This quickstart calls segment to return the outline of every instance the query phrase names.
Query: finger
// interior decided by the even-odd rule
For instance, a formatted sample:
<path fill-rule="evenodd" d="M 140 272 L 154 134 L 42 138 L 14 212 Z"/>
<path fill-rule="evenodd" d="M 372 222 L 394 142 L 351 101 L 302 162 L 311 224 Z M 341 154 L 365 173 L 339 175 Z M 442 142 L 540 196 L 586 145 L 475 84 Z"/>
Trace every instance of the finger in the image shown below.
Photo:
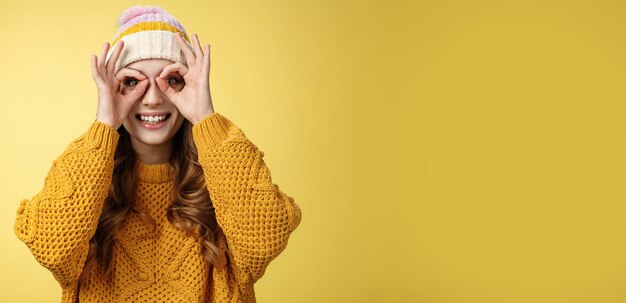
<path fill-rule="evenodd" d="M 192 50 L 186 41 L 184 40 L 179 32 L 178 32 L 174 35 L 176 36 L 175 40 L 176 40 L 184 55 L 187 62 L 190 66 L 194 64 L 195 64 L 195 55 L 194 55 Z"/>
<path fill-rule="evenodd" d="M 120 91 L 122 87 L 122 83 L 128 78 L 133 78 L 137 79 L 141 81 L 146 80 L 146 76 L 144 75 L 140 72 L 139 71 L 127 68 L 123 68 L 114 75 L 114 80 L 115 78 L 116 82 L 114 85 L 116 87 L 116 91 Z"/>
<path fill-rule="evenodd" d="M 115 74 L 115 78 L 120 81 L 122 81 L 126 79 L 126 78 L 133 77 L 139 80 L 147 79 L 146 78 L 146 76 L 137 70 L 132 69 L 128 68 L 122 68 Z"/>
<path fill-rule="evenodd" d="M 194 44 L 194 48 L 196 56 L 196 60 L 200 60 L 197 58 L 204 58 L 204 54 L 202 51 L 201 46 L 197 33 L 194 33 L 192 40 Z"/>
<path fill-rule="evenodd" d="M 203 58 L 203 69 L 208 72 L 210 67 L 210 48 L 208 43 L 205 47 Z"/>
<path fill-rule="evenodd" d="M 108 74 L 110 74 L 114 72 L 117 60 L 124 46 L 124 44 L 123 40 L 119 40 L 119 41 L 116 46 L 112 55 L 107 63 L 107 65 L 106 69 Z"/>
<path fill-rule="evenodd" d="M 141 95 L 143 95 L 149 83 L 148 79 L 144 79 L 139 82 L 135 87 L 128 95 L 128 99 L 134 103 Z"/>
<path fill-rule="evenodd" d="M 106 56 L 108 52 L 108 50 L 110 46 L 108 42 L 105 42 L 105 43 L 103 46 L 98 64 L 98 69 L 101 73 L 103 70 L 103 68 L 105 65 Z"/>
<path fill-rule="evenodd" d="M 166 66 L 159 75 L 158 77 L 160 78 L 164 78 L 168 75 L 175 72 L 179 73 L 183 77 L 189 72 L 189 68 L 178 61 L 177 63 L 171 64 Z"/>
<path fill-rule="evenodd" d="M 99 72 L 97 68 L 97 61 L 98 59 L 96 55 L 91 55 L 91 64 L 92 78 L 97 81 L 96 82 L 98 85 L 101 78 Z"/>
<path fill-rule="evenodd" d="M 163 78 L 157 77 L 155 79 L 160 90 L 173 102 L 176 100 L 175 96 L 177 92 L 172 88 L 169 86 L 167 82 Z"/>
<path fill-rule="evenodd" d="M 165 93 L 167 93 L 167 90 L 170 88 L 166 81 L 162 78 L 158 77 L 155 79 L 160 90 L 164 92 Z"/>

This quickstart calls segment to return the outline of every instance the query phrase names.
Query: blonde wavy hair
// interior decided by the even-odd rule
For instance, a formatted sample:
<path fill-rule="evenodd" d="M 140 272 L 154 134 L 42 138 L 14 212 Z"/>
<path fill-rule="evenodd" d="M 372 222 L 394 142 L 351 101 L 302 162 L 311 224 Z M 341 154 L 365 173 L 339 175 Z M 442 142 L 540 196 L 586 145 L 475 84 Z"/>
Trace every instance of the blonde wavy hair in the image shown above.
<path fill-rule="evenodd" d="M 173 202 L 167 210 L 167 218 L 170 223 L 198 239 L 201 243 L 201 252 L 208 263 L 213 264 L 219 252 L 215 244 L 220 228 L 215 218 L 215 212 L 206 185 L 203 170 L 198 161 L 197 149 L 192 136 L 192 124 L 187 119 L 172 139 L 175 147 L 169 162 L 173 170 Z M 153 226 L 152 233 L 144 236 L 149 237 L 156 233 L 156 222 L 149 216 L 132 208 L 138 184 L 138 176 L 134 169 L 136 162 L 136 157 L 131 145 L 129 134 L 122 125 L 118 131 L 120 135 L 117 148 L 114 157 L 114 169 L 111 183 L 98 224 L 95 234 L 90 240 L 88 253 L 83 270 L 78 282 L 85 283 L 97 262 L 100 266 L 98 274 L 106 280 L 111 279 L 112 269 L 112 250 L 115 243 L 114 234 L 131 213 L 137 213 L 152 222 Z"/>

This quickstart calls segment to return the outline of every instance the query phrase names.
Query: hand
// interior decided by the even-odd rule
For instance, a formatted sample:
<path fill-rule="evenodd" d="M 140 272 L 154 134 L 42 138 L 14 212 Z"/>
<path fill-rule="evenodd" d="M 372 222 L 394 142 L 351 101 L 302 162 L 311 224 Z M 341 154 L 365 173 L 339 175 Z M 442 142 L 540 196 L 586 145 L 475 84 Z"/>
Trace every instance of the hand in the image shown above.
<path fill-rule="evenodd" d="M 106 55 L 110 46 L 108 42 L 104 44 L 99 60 L 94 54 L 91 61 L 92 75 L 98 89 L 98 103 L 97 116 L 96 120 L 107 124 L 117 130 L 123 123 L 133 105 L 144 92 L 149 82 L 145 76 L 138 71 L 126 68 L 121 69 L 114 75 L 116 62 L 124 46 L 124 42 L 120 41 L 110 58 L 105 65 Z M 123 95 L 119 90 L 121 82 L 127 78 L 134 78 L 140 81 L 130 93 Z"/>
<path fill-rule="evenodd" d="M 214 112 L 210 91 L 209 80 L 210 61 L 209 52 L 210 49 L 208 43 L 203 50 L 201 49 L 197 34 L 193 34 L 194 50 L 183 40 L 180 33 L 176 33 L 176 40 L 185 57 L 188 67 L 180 63 L 176 63 L 166 66 L 161 73 L 156 79 L 157 84 L 161 90 L 172 102 L 178 109 L 182 115 L 194 125 L 202 120 Z M 166 79 L 168 75 L 175 72 L 179 74 L 183 77 L 185 84 L 184 88 L 178 91 L 168 85 Z"/>

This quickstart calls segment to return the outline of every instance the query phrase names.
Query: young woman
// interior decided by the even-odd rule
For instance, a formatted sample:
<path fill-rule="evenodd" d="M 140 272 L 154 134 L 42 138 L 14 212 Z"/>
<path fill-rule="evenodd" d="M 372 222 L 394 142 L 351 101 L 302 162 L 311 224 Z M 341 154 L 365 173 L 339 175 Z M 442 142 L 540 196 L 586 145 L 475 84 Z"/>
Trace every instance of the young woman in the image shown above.
<path fill-rule="evenodd" d="M 100 57 L 92 56 L 92 76 L 98 89 L 98 105 L 96 118 L 84 134 L 72 141 L 63 153 L 53 161 L 42 190 L 32 198 L 22 200 L 17 211 L 15 233 L 29 248 L 39 263 L 50 270 L 62 288 L 62 302 L 255 302 L 254 284 L 264 273 L 269 263 L 285 249 L 290 235 L 301 222 L 301 211 L 297 204 L 274 183 L 260 151 L 231 120 L 214 111 L 209 88 L 209 45 L 202 47 L 196 34 L 190 39 L 180 23 L 160 7 L 134 6 L 124 11 L 111 50 L 108 43 L 104 44 Z"/>

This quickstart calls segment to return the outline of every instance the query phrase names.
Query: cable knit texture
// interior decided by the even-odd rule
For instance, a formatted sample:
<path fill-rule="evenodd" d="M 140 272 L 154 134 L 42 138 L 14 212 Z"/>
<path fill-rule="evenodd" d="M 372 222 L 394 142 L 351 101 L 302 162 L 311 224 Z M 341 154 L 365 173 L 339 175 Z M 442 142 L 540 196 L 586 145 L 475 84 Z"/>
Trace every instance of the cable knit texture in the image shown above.
<path fill-rule="evenodd" d="M 114 165 L 113 158 L 119 139 L 117 131 L 105 123 L 94 121 L 85 133 L 70 143 L 62 155 L 53 161 L 42 190 L 30 199 L 21 199 L 14 228 L 18 238 L 26 244 L 38 262 L 49 269 L 62 288 L 62 302 L 255 302 L 254 283 L 262 277 L 269 263 L 285 249 L 290 235 L 301 222 L 300 207 L 274 183 L 263 159 L 264 153 L 257 148 L 233 122 L 216 112 L 193 126 L 193 135 L 209 192 L 214 206 L 218 223 L 222 229 L 216 244 L 221 252 L 214 265 L 207 264 L 200 253 L 201 245 L 196 239 L 170 224 L 166 217 L 166 210 L 171 203 L 173 183 L 169 163 L 149 164 L 137 162 L 139 181 L 137 197 L 134 207 L 155 219 L 157 223 L 157 233 L 154 237 L 141 238 L 151 231 L 152 225 L 139 215 L 131 214 L 116 234 L 113 255 L 114 272 L 111 281 L 103 281 L 93 273 L 86 283 L 79 285 L 78 280 L 87 256 L 89 239 L 94 235 L 112 177 Z"/>

